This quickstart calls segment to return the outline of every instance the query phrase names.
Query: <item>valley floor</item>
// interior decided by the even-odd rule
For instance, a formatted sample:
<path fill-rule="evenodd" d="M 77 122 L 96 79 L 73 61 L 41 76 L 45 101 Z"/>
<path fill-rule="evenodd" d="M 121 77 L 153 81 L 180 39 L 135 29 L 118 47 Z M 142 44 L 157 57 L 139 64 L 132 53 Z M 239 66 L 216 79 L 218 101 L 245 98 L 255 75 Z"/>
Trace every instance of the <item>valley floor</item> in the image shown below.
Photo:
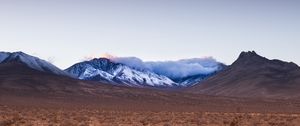
<path fill-rule="evenodd" d="M 47 125 L 58 126 L 118 126 L 145 126 L 149 125 L 166 126 L 226 126 L 296 126 L 300 124 L 300 114 L 264 113 L 239 113 L 217 112 L 178 112 L 166 111 L 162 112 L 148 111 L 138 111 L 104 110 L 100 108 L 74 108 L 30 107 L 12 106 L 0 105 L 0 126 L 43 126 Z"/>
<path fill-rule="evenodd" d="M 107 93 L 99 93 L 95 96 L 89 95 L 53 95 L 40 93 L 38 94 L 25 92 L 23 95 L 21 91 L 14 91 L 20 93 L 8 94 L 0 90 L 0 126 L 300 126 L 300 101 L 296 100 L 253 99 L 238 98 L 220 97 L 202 95 L 182 94 L 174 92 L 156 92 L 148 90 L 143 91 L 137 90 L 132 90 L 128 91 L 121 87 L 119 91 L 118 89 L 111 90 Z"/>

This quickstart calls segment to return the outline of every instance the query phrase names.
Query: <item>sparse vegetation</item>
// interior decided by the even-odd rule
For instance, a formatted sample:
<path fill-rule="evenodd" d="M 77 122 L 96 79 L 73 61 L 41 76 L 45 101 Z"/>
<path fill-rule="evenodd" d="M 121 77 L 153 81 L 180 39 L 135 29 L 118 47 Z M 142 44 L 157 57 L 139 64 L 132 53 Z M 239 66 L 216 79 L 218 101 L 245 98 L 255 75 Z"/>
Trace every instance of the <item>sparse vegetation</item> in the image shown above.
<path fill-rule="evenodd" d="M 41 126 L 45 125 L 62 126 L 108 126 L 112 125 L 129 126 L 151 126 L 149 125 L 166 126 L 182 125 L 195 126 L 208 126 L 256 126 L 296 126 L 300 124 L 300 114 L 277 114 L 255 113 L 233 113 L 211 112 L 162 112 L 140 111 L 120 111 L 106 110 L 91 108 L 49 108 L 27 107 L 16 107 L 0 106 L 0 126 L 17 126 L 21 125 L 30 126 Z"/>

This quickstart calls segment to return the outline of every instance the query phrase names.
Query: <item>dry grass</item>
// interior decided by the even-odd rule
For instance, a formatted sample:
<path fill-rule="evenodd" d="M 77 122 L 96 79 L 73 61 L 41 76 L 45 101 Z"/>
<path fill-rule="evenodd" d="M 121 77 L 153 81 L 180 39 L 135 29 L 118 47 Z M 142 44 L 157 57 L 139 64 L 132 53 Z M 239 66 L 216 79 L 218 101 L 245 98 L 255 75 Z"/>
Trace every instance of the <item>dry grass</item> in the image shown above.
<path fill-rule="evenodd" d="M 120 111 L 106 110 L 91 108 L 44 108 L 22 107 L 16 107 L 0 106 L 0 126 L 44 126 L 48 125 L 55 126 L 120 126 L 148 126 L 152 125 L 163 126 L 197 126 L 201 125 L 206 126 L 295 126 L 300 125 L 300 114 L 288 114 L 246 113 L 232 113 L 210 112 L 161 112 L 139 111 Z"/>

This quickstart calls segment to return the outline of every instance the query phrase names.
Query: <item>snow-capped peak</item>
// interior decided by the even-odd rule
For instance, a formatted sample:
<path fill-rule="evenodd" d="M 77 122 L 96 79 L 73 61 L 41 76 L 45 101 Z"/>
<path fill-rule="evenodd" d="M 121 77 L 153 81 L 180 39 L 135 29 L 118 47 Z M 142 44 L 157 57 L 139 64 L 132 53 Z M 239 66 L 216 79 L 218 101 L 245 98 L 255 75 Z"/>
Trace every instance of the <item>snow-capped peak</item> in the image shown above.
<path fill-rule="evenodd" d="M 13 61 L 22 63 L 33 69 L 44 72 L 47 72 L 59 75 L 71 76 L 69 74 L 61 70 L 55 66 L 50 63 L 46 61 L 33 56 L 31 56 L 22 52 L 15 52 L 11 53 L 7 52 L 0 52 L 0 63 L 13 62 Z"/>
<path fill-rule="evenodd" d="M 102 58 L 98 58 L 100 59 L 95 59 L 88 61 L 83 62 L 76 64 L 65 70 L 66 71 L 71 74 L 79 78 L 80 79 L 87 80 L 91 80 L 103 82 L 107 82 L 117 84 L 123 84 L 129 86 L 139 87 L 148 86 L 157 86 L 155 87 L 164 86 L 176 86 L 177 84 L 167 77 L 165 76 L 159 75 L 149 71 L 144 71 L 138 70 L 120 63 L 116 63 L 109 60 L 110 59 Z"/>

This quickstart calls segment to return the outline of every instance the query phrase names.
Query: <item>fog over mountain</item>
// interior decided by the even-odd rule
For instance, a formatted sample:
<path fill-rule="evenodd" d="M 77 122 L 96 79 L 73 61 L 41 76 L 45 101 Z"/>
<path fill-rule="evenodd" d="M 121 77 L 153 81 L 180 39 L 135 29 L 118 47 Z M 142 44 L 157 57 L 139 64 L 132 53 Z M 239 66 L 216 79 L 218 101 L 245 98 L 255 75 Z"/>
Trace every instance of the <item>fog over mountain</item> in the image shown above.
<path fill-rule="evenodd" d="M 187 59 L 183 59 L 175 61 L 143 61 L 142 59 L 135 57 L 119 57 L 110 55 L 106 55 L 105 57 L 110 59 L 115 62 L 124 64 L 134 68 L 144 70 L 144 69 L 149 70 L 155 73 L 166 76 L 172 79 L 179 78 L 180 78 L 197 75 L 204 75 L 213 73 L 219 71 L 224 65 L 212 57 L 196 58 Z"/>

